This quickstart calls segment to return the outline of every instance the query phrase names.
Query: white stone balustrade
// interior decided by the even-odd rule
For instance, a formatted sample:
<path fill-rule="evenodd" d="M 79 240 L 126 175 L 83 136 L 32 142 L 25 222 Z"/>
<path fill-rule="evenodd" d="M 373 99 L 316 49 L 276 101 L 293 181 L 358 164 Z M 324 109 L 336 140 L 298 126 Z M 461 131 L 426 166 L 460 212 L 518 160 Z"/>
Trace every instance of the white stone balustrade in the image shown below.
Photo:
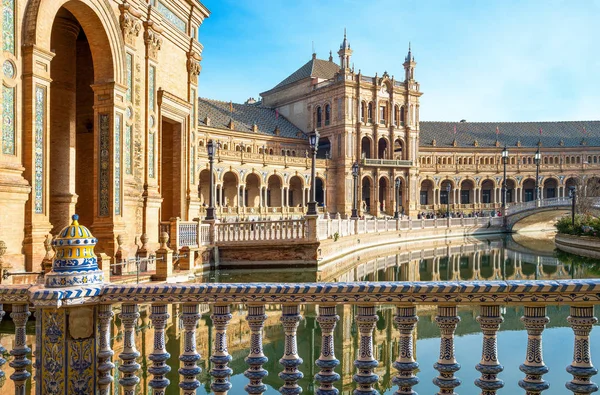
<path fill-rule="evenodd" d="M 15 333 L 9 364 L 15 371 L 9 378 L 15 383 L 15 395 L 24 394 L 30 383 L 31 350 L 25 342 L 25 325 L 30 316 L 30 305 L 36 312 L 36 355 L 42 362 L 34 366 L 38 394 L 45 394 L 49 385 L 73 385 L 60 382 L 62 373 L 81 366 L 94 366 L 98 374 L 84 367 L 77 376 L 82 393 L 107 393 L 115 373 L 115 356 L 111 346 L 110 324 L 113 319 L 113 310 L 121 304 L 119 317 L 124 345 L 119 357 L 120 382 L 125 394 L 144 393 L 163 393 L 173 386 L 165 376 L 175 366 L 181 366 L 179 385 L 183 394 L 192 394 L 199 387 L 195 332 L 200 316 L 200 305 L 208 304 L 212 310 L 214 346 L 211 362 L 212 389 L 215 394 L 239 393 L 262 394 L 267 390 L 262 380 L 268 374 L 263 366 L 267 361 L 262 348 L 262 331 L 270 306 L 281 306 L 281 329 L 286 342 L 281 360 L 280 393 L 299 395 L 302 359 L 306 350 L 298 349 L 296 337 L 304 330 L 302 312 L 306 307 L 318 305 L 318 322 L 322 330 L 321 354 L 316 361 L 316 394 L 334 394 L 339 376 L 335 371 L 339 363 L 334 354 L 333 334 L 338 317 L 336 311 L 340 305 L 354 304 L 359 348 L 355 361 L 356 394 L 376 394 L 378 376 L 374 373 L 378 363 L 373 354 L 373 332 L 378 320 L 377 311 L 383 306 L 396 305 L 394 320 L 400 335 L 393 367 L 398 371 L 393 380 L 397 395 L 414 393 L 412 389 L 419 381 L 417 374 L 418 364 L 413 354 L 413 337 L 417 319 L 417 307 L 437 306 L 436 322 L 440 329 L 440 354 L 435 366 L 439 373 L 438 377 L 427 377 L 439 387 L 439 394 L 453 393 L 461 385 L 459 370 L 476 369 L 482 376 L 474 382 L 484 394 L 496 394 L 504 385 L 497 349 L 506 345 L 498 344 L 497 334 L 502 325 L 501 307 L 508 305 L 524 306 L 523 325 L 527 332 L 527 348 L 512 351 L 523 355 L 524 362 L 519 366 L 524 375 L 519 384 L 528 394 L 542 394 L 553 381 L 542 355 L 542 335 L 548 320 L 546 309 L 548 305 L 570 304 L 570 315 L 567 320 L 573 330 L 574 340 L 565 339 L 564 344 L 573 344 L 573 361 L 563 361 L 572 379 L 566 383 L 552 383 L 555 387 L 564 385 L 573 394 L 591 394 L 599 389 L 592 379 L 596 372 L 590 350 L 590 334 L 595 323 L 594 308 L 600 301 L 600 279 L 584 280 L 452 282 L 445 283 L 409 282 L 274 284 L 187 284 L 95 285 L 87 287 L 46 288 L 35 285 L 0 285 L 0 318 L 5 316 L 4 310 L 10 310 Z M 237 388 L 230 380 L 232 370 L 226 341 L 233 307 L 246 304 L 251 338 L 245 374 L 248 380 L 244 388 Z M 477 319 L 482 329 L 481 361 L 475 367 L 461 366 L 454 351 L 455 330 L 461 325 L 458 313 L 459 306 L 478 306 L 480 313 Z M 147 365 L 149 375 L 148 388 L 140 388 L 140 377 L 147 376 L 136 359 L 141 355 L 135 347 L 141 304 L 151 304 L 150 319 L 154 328 L 153 345 Z M 183 330 L 181 355 L 169 355 L 165 348 L 165 325 L 171 303 L 180 305 Z M 48 350 L 59 350 L 67 332 L 73 335 L 98 340 L 89 352 L 78 356 L 81 365 L 64 365 L 65 349 L 54 354 Z"/>

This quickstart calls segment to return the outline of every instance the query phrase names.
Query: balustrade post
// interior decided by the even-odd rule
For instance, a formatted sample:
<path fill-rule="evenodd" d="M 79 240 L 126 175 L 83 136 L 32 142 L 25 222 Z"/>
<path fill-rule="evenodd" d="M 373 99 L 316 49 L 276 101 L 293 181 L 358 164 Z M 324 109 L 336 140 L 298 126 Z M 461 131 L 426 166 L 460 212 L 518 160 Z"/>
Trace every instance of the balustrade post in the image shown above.
<path fill-rule="evenodd" d="M 399 372 L 392 380 L 393 384 L 399 387 L 394 395 L 416 395 L 417 393 L 412 390 L 412 387 L 418 384 L 419 380 L 414 373 L 416 369 L 420 366 L 415 360 L 413 354 L 413 332 L 418 320 L 415 306 L 397 306 L 394 320 L 400 333 L 399 342 L 399 352 L 398 357 L 392 366 Z"/>
<path fill-rule="evenodd" d="M 201 358 L 196 348 L 196 328 L 200 317 L 198 304 L 184 304 L 182 307 L 182 321 L 184 330 L 183 343 L 183 352 L 179 357 L 181 366 L 178 372 L 182 377 L 179 384 L 182 391 L 182 395 L 195 395 L 197 389 L 201 386 L 196 376 L 202 372 L 196 362 Z"/>
<path fill-rule="evenodd" d="M 527 395 L 538 395 L 549 388 L 549 384 L 541 377 L 549 371 L 548 367 L 544 365 L 542 346 L 542 333 L 550 319 L 546 315 L 546 306 L 536 307 L 524 306 L 524 315 L 521 319 L 525 326 L 528 336 L 526 360 L 519 368 L 526 375 L 524 379 L 519 381 L 519 386 L 525 390 Z"/>
<path fill-rule="evenodd" d="M 152 395 L 164 395 L 167 387 L 170 383 L 170 380 L 166 378 L 166 374 L 170 373 L 171 369 L 166 363 L 170 356 L 166 349 L 165 332 L 167 320 L 170 316 L 167 311 L 168 306 L 164 304 L 151 305 L 151 312 L 150 317 L 154 330 L 154 337 L 153 352 L 147 357 L 153 364 L 148 368 L 148 372 L 152 374 L 153 378 L 149 381 L 149 385 L 152 389 Z"/>
<path fill-rule="evenodd" d="M 267 389 L 266 385 L 261 381 L 269 374 L 262 365 L 268 362 L 268 358 L 263 354 L 263 326 L 267 318 L 264 305 L 249 305 L 248 310 L 247 321 L 251 331 L 250 340 L 250 354 L 245 358 L 245 362 L 250 366 L 244 373 L 244 376 L 248 378 L 250 382 L 245 387 L 247 394 L 263 394 Z"/>
<path fill-rule="evenodd" d="M 483 334 L 482 357 L 480 363 L 476 365 L 476 370 L 481 373 L 481 377 L 475 380 L 475 384 L 482 390 L 480 395 L 496 395 L 497 391 L 504 386 L 504 382 L 496 377 L 503 370 L 503 366 L 498 362 L 497 343 L 497 333 L 502 322 L 503 318 L 500 313 L 500 305 L 482 305 L 480 314 L 477 318 L 482 330 Z"/>
<path fill-rule="evenodd" d="M 360 338 L 359 343 L 359 353 L 358 358 L 354 361 L 354 365 L 357 369 L 357 373 L 353 376 L 353 380 L 357 383 L 357 387 L 353 395 L 378 395 L 378 392 L 372 387 L 379 379 L 378 375 L 373 372 L 378 365 L 378 361 L 373 357 L 373 334 L 378 318 L 375 310 L 376 306 L 357 306 L 358 312 L 356 320 L 358 326 Z"/>
<path fill-rule="evenodd" d="M 320 384 L 315 395 L 337 395 L 339 392 L 332 384 L 340 379 L 340 375 L 333 370 L 340 364 L 339 360 L 335 358 L 334 347 L 334 331 L 339 317 L 336 313 L 336 306 L 323 306 L 319 305 L 319 315 L 316 319 L 321 328 L 322 336 L 322 340 L 320 358 L 314 363 L 322 370 L 314 377 Z"/>
<path fill-rule="evenodd" d="M 301 393 L 302 389 L 297 382 L 304 377 L 303 373 L 299 371 L 298 367 L 303 363 L 303 359 L 299 357 L 297 349 L 297 329 L 302 318 L 299 305 L 282 305 L 282 315 L 280 319 L 284 329 L 285 336 L 284 351 L 284 355 L 278 362 L 285 368 L 278 376 L 284 381 L 284 385 L 279 390 L 282 395 L 297 395 Z"/>
<path fill-rule="evenodd" d="M 214 305 L 211 317 L 216 331 L 215 336 L 215 346 L 213 354 L 210 358 L 213 366 L 210 373 L 214 380 L 211 384 L 211 388 L 215 395 L 226 395 L 232 386 L 229 380 L 233 371 L 228 365 L 232 358 L 228 352 L 227 337 L 227 327 L 232 317 L 230 305 Z"/>
<path fill-rule="evenodd" d="M 26 382 L 32 376 L 27 369 L 31 365 L 31 361 L 27 357 L 31 350 L 26 343 L 26 324 L 31 313 L 27 304 L 15 304 L 10 315 L 15 325 L 15 337 L 13 349 L 10 352 L 14 359 L 8 365 L 14 369 L 14 373 L 9 378 L 14 381 L 15 391 L 15 395 L 25 395 L 26 391 Z"/>
<path fill-rule="evenodd" d="M 570 306 L 570 315 L 567 319 L 573 330 L 575 337 L 574 344 L 573 361 L 566 369 L 569 374 L 573 375 L 573 379 L 565 384 L 566 387 L 576 395 L 587 395 L 592 393 L 598 391 L 598 385 L 591 381 L 591 377 L 598 373 L 598 369 L 593 366 L 590 353 L 590 333 L 594 324 L 598 321 L 594 314 L 594 306 Z"/>
<path fill-rule="evenodd" d="M 457 316 L 457 306 L 438 306 L 438 314 L 436 315 L 435 320 L 440 330 L 440 353 L 438 361 L 434 364 L 434 368 L 440 373 L 439 376 L 433 379 L 433 383 L 441 389 L 435 395 L 454 394 L 454 388 L 458 387 L 461 383 L 460 379 L 454 376 L 454 373 L 461 369 L 461 365 L 455 360 L 454 334 L 461 317 Z"/>
<path fill-rule="evenodd" d="M 110 391 L 110 385 L 114 382 L 112 371 L 115 366 L 112 360 L 114 352 L 111 348 L 110 339 L 110 325 L 114 315 L 111 304 L 102 304 L 98 306 L 98 342 L 97 365 L 98 377 L 97 382 L 98 390 L 100 395 L 109 395 Z"/>
<path fill-rule="evenodd" d="M 118 368 L 122 375 L 118 383 L 124 388 L 124 395 L 136 395 L 136 387 L 140 380 L 140 378 L 136 376 L 136 372 L 141 368 L 136 359 L 141 355 L 135 345 L 135 331 L 137 322 L 140 316 L 139 311 L 139 306 L 136 304 L 123 304 L 119 316 L 123 325 L 123 351 L 118 355 L 122 362 Z"/>

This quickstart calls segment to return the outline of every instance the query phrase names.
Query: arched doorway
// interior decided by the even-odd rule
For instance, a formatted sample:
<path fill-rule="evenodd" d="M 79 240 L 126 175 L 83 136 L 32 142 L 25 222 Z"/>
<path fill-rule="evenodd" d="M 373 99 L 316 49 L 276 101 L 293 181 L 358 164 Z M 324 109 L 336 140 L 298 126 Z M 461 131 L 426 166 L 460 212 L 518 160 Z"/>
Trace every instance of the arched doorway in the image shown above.
<path fill-rule="evenodd" d="M 558 183 L 556 179 L 552 178 L 547 178 L 549 179 L 544 180 L 543 187 L 543 193 L 542 197 L 545 199 L 558 197 Z"/>
<path fill-rule="evenodd" d="M 315 192 L 317 205 L 319 207 L 324 207 L 325 205 L 325 184 L 322 178 L 318 177 L 316 179 L 316 194 Z"/>
<path fill-rule="evenodd" d="M 324 159 L 331 158 L 331 143 L 328 137 L 321 137 L 319 140 L 318 144 L 317 157 L 319 159 Z"/>
<path fill-rule="evenodd" d="M 380 138 L 378 142 L 378 159 L 388 159 L 386 158 L 387 150 L 387 140 L 384 138 Z"/>
<path fill-rule="evenodd" d="M 236 174 L 230 171 L 225 173 L 223 177 L 222 190 L 222 200 L 221 202 L 223 207 L 235 207 L 239 206 L 238 201 L 238 179 Z"/>
<path fill-rule="evenodd" d="M 77 212 L 82 223 L 91 224 L 94 218 L 94 167 L 88 160 L 94 157 L 95 140 L 98 132 L 94 120 L 94 92 L 91 87 L 94 83 L 94 63 L 88 38 L 85 31 L 71 12 L 63 7 L 58 10 L 52 27 L 51 46 L 56 54 L 51 63 L 50 73 L 52 81 L 50 85 L 50 134 L 49 183 L 50 195 L 48 212 L 53 235 L 69 224 L 71 215 Z M 108 128 L 108 124 L 99 126 Z"/>
<path fill-rule="evenodd" d="M 268 179 L 267 186 L 268 184 L 267 195 L 267 206 L 272 207 L 282 207 L 282 201 L 281 197 L 282 193 L 282 186 L 281 179 L 275 175 L 271 175 Z"/>
<path fill-rule="evenodd" d="M 366 136 L 361 139 L 361 158 L 366 159 L 372 158 L 371 157 L 371 140 L 367 137 Z"/>
<path fill-rule="evenodd" d="M 578 178 L 574 177 L 570 177 L 565 181 L 565 185 L 564 196 L 571 196 L 570 194 L 571 189 L 577 190 L 578 184 L 579 186 L 579 182 Z"/>
<path fill-rule="evenodd" d="M 523 201 L 526 202 L 533 201 L 535 198 L 535 180 L 530 178 L 529 178 L 524 181 L 523 182 L 523 188 L 522 186 L 523 194 Z"/>
<path fill-rule="evenodd" d="M 199 177 L 199 198 L 200 202 L 203 207 L 208 207 L 210 200 L 210 171 L 206 169 L 200 172 Z"/>
<path fill-rule="evenodd" d="M 362 192 L 361 203 L 361 207 L 364 212 L 370 212 L 371 202 L 371 182 L 369 178 L 365 176 L 362 180 L 362 189 L 361 187 Z"/>
<path fill-rule="evenodd" d="M 403 158 L 403 143 L 400 139 L 396 139 L 394 142 L 394 155 L 393 159 L 398 160 L 402 160 Z"/>
<path fill-rule="evenodd" d="M 455 204 L 454 200 L 455 190 L 453 182 L 450 180 L 442 180 L 440 188 L 440 199 L 439 204 L 443 206 L 447 209 L 447 204 Z"/>
<path fill-rule="evenodd" d="M 461 182 L 460 193 L 460 204 L 466 205 L 467 204 L 474 204 L 474 195 L 475 185 L 473 180 L 467 179 Z"/>
<path fill-rule="evenodd" d="M 495 202 L 494 183 L 491 179 L 487 179 L 483 181 L 482 180 L 481 189 L 481 203 L 486 204 L 496 203 Z"/>
<path fill-rule="evenodd" d="M 433 193 L 434 195 L 434 186 L 433 181 L 429 179 L 426 179 L 421 182 L 420 193 L 420 200 L 419 202 L 421 206 L 434 205 Z"/>
<path fill-rule="evenodd" d="M 507 179 L 506 182 L 506 203 L 514 203 L 516 195 L 515 194 L 516 182 L 512 179 Z"/>
<path fill-rule="evenodd" d="M 301 177 L 297 176 L 294 176 L 290 178 L 288 194 L 288 207 L 300 207 L 304 206 L 303 195 L 303 181 Z"/>
<path fill-rule="evenodd" d="M 379 205 L 379 210 L 383 213 L 387 213 L 389 206 L 389 191 L 388 180 L 384 176 L 379 179 L 378 197 Z"/>
<path fill-rule="evenodd" d="M 250 173 L 246 178 L 245 206 L 251 208 L 258 208 L 260 205 L 260 177 L 254 173 Z"/>

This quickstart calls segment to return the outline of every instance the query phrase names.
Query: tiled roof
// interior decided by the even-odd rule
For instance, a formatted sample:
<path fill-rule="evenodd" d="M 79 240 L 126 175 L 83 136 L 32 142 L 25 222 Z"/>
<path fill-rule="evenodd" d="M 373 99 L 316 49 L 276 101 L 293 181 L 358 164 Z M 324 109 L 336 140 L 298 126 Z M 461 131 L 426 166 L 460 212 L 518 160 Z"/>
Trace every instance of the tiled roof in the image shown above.
<path fill-rule="evenodd" d="M 230 119 L 233 123 L 235 132 L 236 131 L 253 133 L 253 126 L 256 122 L 257 128 L 257 133 L 267 135 L 274 136 L 276 127 L 279 127 L 281 137 L 307 139 L 303 132 L 279 113 L 278 119 L 275 110 L 255 104 L 243 104 L 233 103 L 225 102 L 202 98 L 198 98 L 198 124 L 206 127 L 205 120 L 207 116 L 211 120 L 208 126 L 222 129 L 229 129 Z"/>
<path fill-rule="evenodd" d="M 474 147 L 476 140 L 479 147 L 495 147 L 498 139 L 500 146 L 515 147 L 519 144 L 524 147 L 536 147 L 540 140 L 543 147 L 565 147 L 600 146 L 600 121 L 567 121 L 563 122 L 501 122 L 497 123 L 491 122 L 420 122 L 420 145 L 424 147 L 430 147 L 434 138 L 438 147 L 451 147 L 455 138 L 458 147 Z M 499 134 L 495 134 L 498 127 Z M 456 126 L 456 134 L 453 133 Z M 542 132 L 540 136 L 540 127 Z"/>
<path fill-rule="evenodd" d="M 315 77 L 325 79 L 331 79 L 339 71 L 339 67 L 336 63 L 315 58 L 312 59 L 286 78 L 274 87 L 273 89 L 281 87 L 301 80 L 310 77 Z"/>

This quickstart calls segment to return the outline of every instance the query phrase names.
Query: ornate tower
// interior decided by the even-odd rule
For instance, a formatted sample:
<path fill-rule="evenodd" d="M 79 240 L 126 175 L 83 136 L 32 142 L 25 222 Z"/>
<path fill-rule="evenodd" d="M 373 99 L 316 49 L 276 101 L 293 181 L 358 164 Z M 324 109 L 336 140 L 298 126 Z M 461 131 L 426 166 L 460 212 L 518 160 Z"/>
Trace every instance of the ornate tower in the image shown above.
<path fill-rule="evenodd" d="M 409 42 L 409 47 L 407 56 L 405 57 L 405 61 L 403 65 L 405 70 L 405 80 L 408 81 L 414 81 L 414 71 L 416 64 L 416 63 L 413 56 L 411 50 L 411 46 Z"/>
<path fill-rule="evenodd" d="M 350 45 L 347 40 L 346 33 L 346 29 L 344 29 L 344 38 L 339 50 L 338 53 L 340 60 L 340 67 L 342 70 L 349 69 L 350 67 L 350 59 L 353 51 L 351 50 Z"/>

